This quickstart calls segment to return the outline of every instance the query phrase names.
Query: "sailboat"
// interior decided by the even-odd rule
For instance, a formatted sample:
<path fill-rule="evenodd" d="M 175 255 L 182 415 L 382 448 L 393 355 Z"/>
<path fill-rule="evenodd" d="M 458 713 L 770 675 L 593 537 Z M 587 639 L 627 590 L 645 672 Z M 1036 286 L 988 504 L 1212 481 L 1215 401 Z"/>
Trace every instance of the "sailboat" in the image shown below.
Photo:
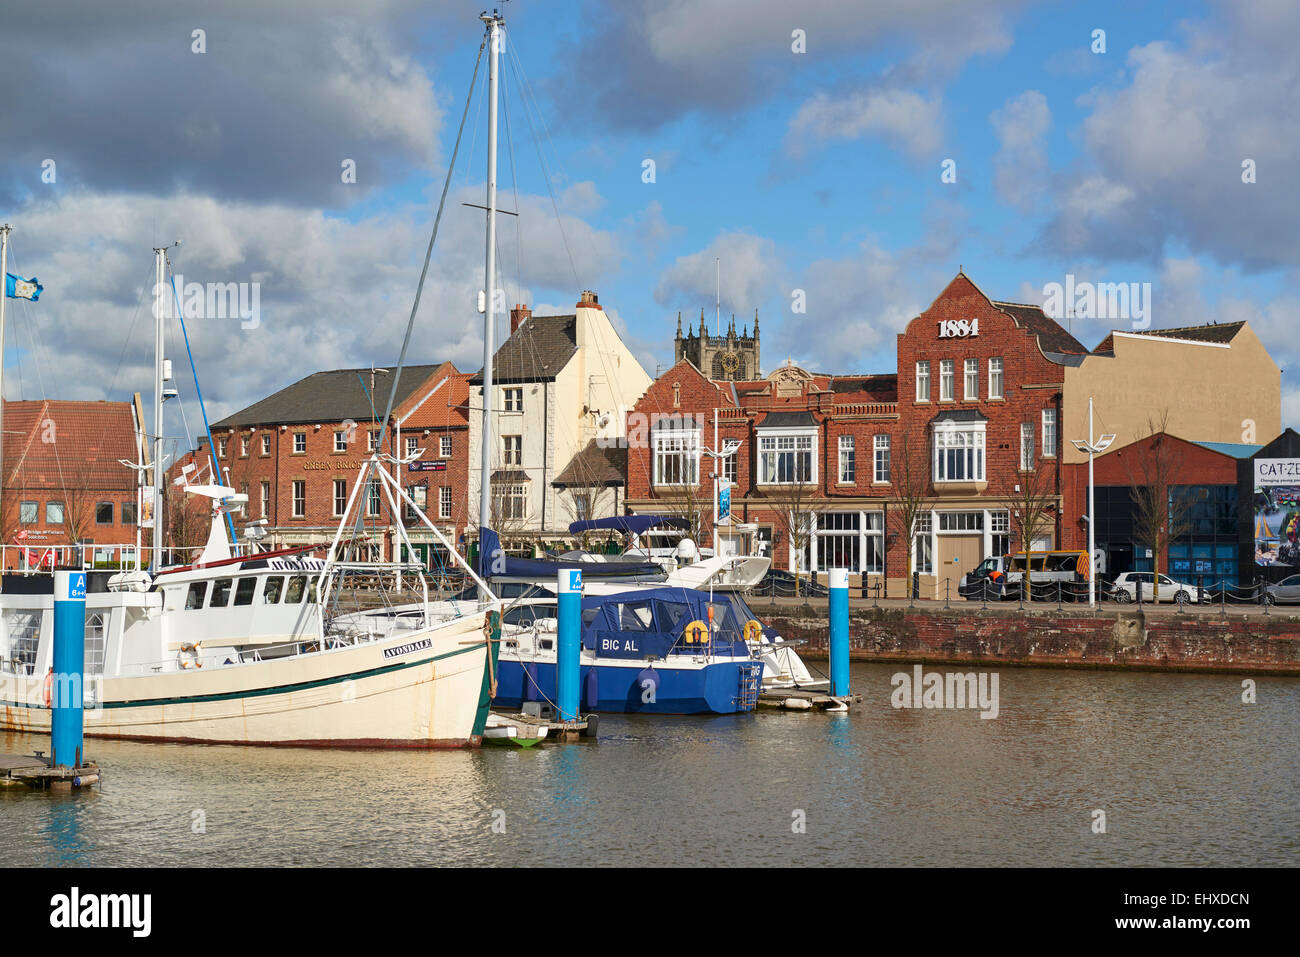
<path fill-rule="evenodd" d="M 85 673 L 53 674 L 53 594 L 0 594 L 0 730 L 49 733 L 53 702 L 78 694 L 84 703 L 86 737 L 252 745 L 409 748 L 475 747 L 482 741 L 496 682 L 500 603 L 480 574 L 464 560 L 383 465 L 405 461 L 375 450 L 358 469 L 342 519 L 324 559 L 311 556 L 309 548 L 237 553 L 227 534 L 226 517 L 245 498 L 221 483 L 214 459 L 212 482 L 184 484 L 184 492 L 209 502 L 210 523 L 207 541 L 194 561 L 167 566 L 162 548 L 155 548 L 150 568 L 124 571 L 108 579 L 108 590 L 86 594 Z M 478 588 L 477 600 L 439 611 L 430 601 L 422 567 L 413 563 L 354 561 L 350 551 L 349 520 L 359 532 L 365 503 L 377 482 L 394 516 L 405 506 L 417 515 Z M 405 574 L 417 576 L 424 600 L 385 614 L 344 606 L 357 575 L 380 581 Z M 493 302 L 496 187 L 496 95 L 501 17 L 483 14 L 492 50 L 486 270 L 487 303 Z M 162 417 L 167 365 L 162 355 L 165 308 L 156 308 L 153 497 L 155 535 L 163 530 Z M 387 425 L 423 287 L 422 272 L 384 418 Z M 486 384 L 491 384 L 491 310 L 485 312 Z M 167 249 L 156 249 L 156 295 L 162 295 Z M 445 185 L 425 261 L 426 273 L 446 197 Z M 414 553 L 402 522 L 395 523 L 403 555 Z"/>

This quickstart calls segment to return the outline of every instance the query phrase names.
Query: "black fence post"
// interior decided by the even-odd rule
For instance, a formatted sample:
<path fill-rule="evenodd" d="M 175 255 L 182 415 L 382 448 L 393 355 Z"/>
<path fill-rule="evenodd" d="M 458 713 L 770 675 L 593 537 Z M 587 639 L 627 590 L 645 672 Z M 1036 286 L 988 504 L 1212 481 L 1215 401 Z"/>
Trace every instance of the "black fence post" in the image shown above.
<path fill-rule="evenodd" d="M 1226 594 L 1228 587 L 1227 581 L 1225 580 L 1220 582 L 1220 594 L 1221 616 L 1226 616 Z"/>
<path fill-rule="evenodd" d="M 1270 615 L 1270 611 L 1266 583 L 1261 579 L 1257 584 L 1259 591 L 1259 599 L 1263 607 L 1265 615 Z"/>
<path fill-rule="evenodd" d="M 983 608 L 987 608 L 989 579 L 987 576 L 981 580 L 981 602 Z"/>
<path fill-rule="evenodd" d="M 914 603 L 915 599 L 919 598 L 919 571 L 912 572 L 912 579 L 909 585 L 909 607 L 914 607 Z"/>
<path fill-rule="evenodd" d="M 945 602 L 944 607 L 945 609 L 949 608 L 950 589 L 951 583 L 951 578 L 947 578 L 945 581 Z"/>
<path fill-rule="evenodd" d="M 873 607 L 878 608 L 879 604 L 881 582 L 877 581 L 874 585 L 873 590 L 874 595 L 873 600 Z"/>
<path fill-rule="evenodd" d="M 1139 578 L 1135 580 L 1136 602 L 1140 607 L 1142 604 L 1142 587 L 1143 583 L 1141 579 Z"/>
<path fill-rule="evenodd" d="M 1056 581 L 1056 586 L 1058 611 L 1062 611 L 1062 581 L 1058 578 Z"/>

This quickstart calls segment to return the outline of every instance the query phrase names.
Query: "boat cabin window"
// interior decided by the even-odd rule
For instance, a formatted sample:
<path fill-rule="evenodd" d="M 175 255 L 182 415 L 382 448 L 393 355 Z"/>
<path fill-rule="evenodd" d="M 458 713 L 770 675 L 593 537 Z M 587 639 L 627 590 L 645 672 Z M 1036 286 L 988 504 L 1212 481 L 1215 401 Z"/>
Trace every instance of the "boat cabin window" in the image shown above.
<path fill-rule="evenodd" d="M 186 610 L 201 609 L 204 605 L 205 600 L 208 587 L 208 582 L 192 582 L 189 587 L 185 606 Z"/>
<path fill-rule="evenodd" d="M 660 625 L 659 630 L 665 632 L 674 633 L 689 621 L 690 613 L 690 606 L 684 602 L 656 601 Z"/>
<path fill-rule="evenodd" d="M 208 608 L 224 607 L 228 606 L 233 580 L 230 578 L 222 578 L 213 582 Z"/>
<path fill-rule="evenodd" d="M 294 576 L 289 579 L 286 595 L 285 602 L 289 604 L 296 604 L 302 602 L 307 580 L 306 576 Z"/>
<path fill-rule="evenodd" d="M 740 632 L 735 616 L 729 603 L 713 602 L 708 605 L 713 611 L 712 619 L 714 632 Z"/>
<path fill-rule="evenodd" d="M 258 580 L 255 576 L 254 577 L 240 578 L 236 587 L 235 594 L 234 605 L 239 606 L 252 604 Z"/>
<path fill-rule="evenodd" d="M 582 615 L 582 626 L 585 630 L 592 625 L 600 611 L 599 607 L 594 607 L 583 610 Z"/>
<path fill-rule="evenodd" d="M 647 600 L 632 602 L 617 602 L 612 604 L 612 610 L 620 631 L 650 631 L 653 626 L 652 609 L 651 602 Z"/>
<path fill-rule="evenodd" d="M 536 620 L 545 619 L 553 619 L 557 617 L 557 605 L 541 605 L 524 605 L 509 609 L 502 616 L 503 623 L 527 627 L 531 626 Z"/>
<path fill-rule="evenodd" d="M 271 576 L 266 578 L 263 593 L 263 604 L 274 604 L 278 603 L 284 590 L 284 576 Z"/>

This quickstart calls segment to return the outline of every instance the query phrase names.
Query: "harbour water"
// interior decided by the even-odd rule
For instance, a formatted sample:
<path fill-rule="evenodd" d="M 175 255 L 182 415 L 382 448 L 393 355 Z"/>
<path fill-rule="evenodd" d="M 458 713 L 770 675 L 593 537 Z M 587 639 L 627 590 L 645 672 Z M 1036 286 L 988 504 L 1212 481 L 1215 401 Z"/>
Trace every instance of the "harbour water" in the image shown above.
<path fill-rule="evenodd" d="M 471 752 L 357 752 L 88 741 L 88 753 L 107 769 L 104 785 L 92 794 L 0 793 L 0 864 L 8 866 L 453 865 L 1026 865 L 1295 865 L 1300 859 L 1300 680 L 1258 678 L 1255 704 L 1243 703 L 1241 676 L 1000 669 L 998 717 L 983 720 L 978 710 L 910 710 L 891 707 L 891 676 L 910 667 L 854 664 L 851 679 L 865 701 L 850 715 L 769 712 L 719 717 L 601 716 L 599 742 Z M 0 751 L 29 753 L 49 739 L 0 733 Z M 1105 833 L 1094 833 L 1097 810 L 1105 812 Z"/>

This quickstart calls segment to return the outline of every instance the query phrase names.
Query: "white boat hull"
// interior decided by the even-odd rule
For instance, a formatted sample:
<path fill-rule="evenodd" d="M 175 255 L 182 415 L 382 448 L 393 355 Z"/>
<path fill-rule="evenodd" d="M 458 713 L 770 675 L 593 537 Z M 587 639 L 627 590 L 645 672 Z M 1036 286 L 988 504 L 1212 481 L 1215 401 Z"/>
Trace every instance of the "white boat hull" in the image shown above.
<path fill-rule="evenodd" d="M 334 747 L 451 748 L 478 746 L 486 717 L 486 703 L 479 707 L 487 662 L 482 613 L 434 627 L 377 641 L 279 659 L 102 680 L 101 704 L 85 708 L 84 723 L 86 737 L 225 744 Z M 44 704 L 44 677 L 1 675 L 0 680 L 0 727 L 14 731 L 49 734 L 51 711 Z"/>

